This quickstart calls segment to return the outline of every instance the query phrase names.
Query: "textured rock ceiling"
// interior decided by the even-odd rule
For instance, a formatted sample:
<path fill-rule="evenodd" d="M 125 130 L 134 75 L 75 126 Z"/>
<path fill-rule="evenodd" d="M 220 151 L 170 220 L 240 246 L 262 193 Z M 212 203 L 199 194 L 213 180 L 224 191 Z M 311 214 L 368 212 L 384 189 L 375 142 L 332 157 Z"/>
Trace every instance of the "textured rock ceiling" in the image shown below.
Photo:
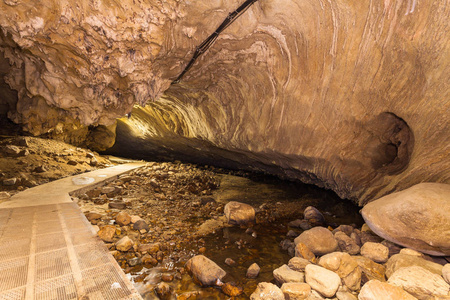
<path fill-rule="evenodd" d="M 222 157 L 285 176 L 297 178 L 335 190 L 341 196 L 364 202 L 423 181 L 450 182 L 450 107 L 449 92 L 450 62 L 449 1 L 386 0 L 381 1 L 315 0 L 259 0 L 222 34 L 211 48 L 203 54 L 178 85 L 170 85 L 187 64 L 196 48 L 243 1 L 141 1 L 137 0 L 105 1 L 97 0 L 61 1 L 0 0 L 0 64 L 5 83 L 0 83 L 0 106 L 9 118 L 34 134 L 50 133 L 73 142 L 86 138 L 88 125 L 112 125 L 116 119 L 131 111 L 133 104 L 151 103 L 144 109 L 136 109 L 132 118 L 119 124 L 128 137 L 122 140 L 128 145 L 158 144 L 179 152 L 194 148 L 215 159 Z M 108 129 L 96 137 L 108 135 Z M 95 141 L 96 135 L 91 135 L 88 140 Z"/>

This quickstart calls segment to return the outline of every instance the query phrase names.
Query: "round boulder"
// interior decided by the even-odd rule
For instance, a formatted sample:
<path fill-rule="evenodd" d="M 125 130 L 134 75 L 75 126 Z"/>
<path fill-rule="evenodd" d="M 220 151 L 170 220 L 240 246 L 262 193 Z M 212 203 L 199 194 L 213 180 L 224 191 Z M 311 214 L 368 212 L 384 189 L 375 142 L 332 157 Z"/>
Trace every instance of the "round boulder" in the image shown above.
<path fill-rule="evenodd" d="M 188 260 L 186 264 L 186 268 L 193 278 L 195 282 L 203 286 L 211 286 L 215 284 L 218 279 L 222 279 L 227 273 L 214 262 L 206 257 L 202 255 L 197 255 Z"/>
<path fill-rule="evenodd" d="M 338 247 L 337 241 L 333 235 L 331 231 L 326 228 L 322 227 L 315 227 L 311 229 L 306 231 L 301 234 L 294 240 L 295 244 L 303 243 L 310 250 L 316 255 L 324 255 L 335 251 Z"/>
<path fill-rule="evenodd" d="M 450 200 L 450 185 L 439 183 L 421 183 L 402 191 L 385 196 L 366 205 L 362 210 L 362 215 L 364 219 L 373 232 L 382 237 L 397 244 L 417 250 L 431 255 L 442 256 L 446 256 L 450 255 Z"/>

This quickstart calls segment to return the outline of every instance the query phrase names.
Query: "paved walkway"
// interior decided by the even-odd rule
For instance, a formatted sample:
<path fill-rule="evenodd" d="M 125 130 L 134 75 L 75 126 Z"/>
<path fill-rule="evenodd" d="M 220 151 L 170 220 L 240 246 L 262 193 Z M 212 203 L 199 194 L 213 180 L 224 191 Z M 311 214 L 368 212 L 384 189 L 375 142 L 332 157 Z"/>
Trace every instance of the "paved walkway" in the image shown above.
<path fill-rule="evenodd" d="M 76 203 L 72 202 L 69 194 L 84 187 L 98 184 L 105 180 L 144 165 L 143 163 L 130 163 L 62 179 L 26 190 L 14 196 L 9 200 L 0 204 L 0 299 L 22 299 L 63 300 L 70 299 L 91 300 L 142 299 L 101 240 L 97 236 Z"/>

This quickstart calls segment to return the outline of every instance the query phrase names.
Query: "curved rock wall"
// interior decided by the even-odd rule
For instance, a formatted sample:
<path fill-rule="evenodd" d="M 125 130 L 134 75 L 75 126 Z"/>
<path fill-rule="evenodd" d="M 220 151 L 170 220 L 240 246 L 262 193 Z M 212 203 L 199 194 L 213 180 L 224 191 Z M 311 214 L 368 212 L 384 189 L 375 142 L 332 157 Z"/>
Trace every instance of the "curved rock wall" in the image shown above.
<path fill-rule="evenodd" d="M 227 29 L 178 84 L 169 86 L 190 59 L 194 50 L 241 1 L 124 1 L 118 2 L 94 0 L 71 3 L 67 1 L 49 1 L 43 9 L 36 10 L 30 1 L 2 0 L 0 20 L 2 52 L 15 64 L 6 81 L 18 94 L 17 108 L 8 116 L 36 134 L 58 129 L 65 133 L 69 125 L 79 130 L 86 125 L 110 125 L 115 118 L 129 112 L 133 104 L 153 100 L 157 101 L 127 121 L 136 127 L 126 132 L 129 146 L 131 135 L 137 143 L 158 144 L 182 153 L 186 146 L 218 158 L 223 157 L 264 170 L 302 179 L 337 191 L 340 196 L 358 200 L 361 205 L 369 200 L 423 181 L 450 182 L 450 104 L 448 95 L 450 68 L 449 18 L 450 6 L 448 1 L 389 0 L 352 2 L 341 0 L 275 0 L 260 0 Z M 146 125 L 140 121 L 148 113 L 154 123 Z"/>

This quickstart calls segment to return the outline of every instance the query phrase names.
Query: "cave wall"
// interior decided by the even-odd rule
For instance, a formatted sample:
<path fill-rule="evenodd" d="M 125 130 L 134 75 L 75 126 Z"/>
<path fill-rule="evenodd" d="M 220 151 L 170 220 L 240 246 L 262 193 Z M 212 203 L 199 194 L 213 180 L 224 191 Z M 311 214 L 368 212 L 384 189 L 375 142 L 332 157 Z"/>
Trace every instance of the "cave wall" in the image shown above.
<path fill-rule="evenodd" d="M 135 102 L 141 105 L 154 100 L 144 109 L 136 109 L 131 118 L 122 122 L 130 129 L 121 137 L 123 145 L 142 144 L 158 145 L 165 149 L 182 153 L 189 148 L 217 159 L 223 158 L 335 190 L 339 195 L 362 203 L 423 181 L 450 182 L 450 121 L 449 80 L 450 76 L 449 1 L 384 0 L 376 2 L 333 0 L 258 1 L 224 32 L 178 84 L 170 85 L 190 59 L 195 49 L 242 1 L 120 1 L 83 0 L 76 3 L 65 1 L 48 1 L 38 10 L 32 1 L 4 0 L 0 4 L 0 49 L 13 65 L 5 80 L 19 94 L 15 110 L 9 111 L 9 117 L 34 134 L 53 132 L 76 141 L 88 136 L 86 125 L 112 125 L 116 118 L 130 112 Z M 151 118 L 152 124 L 140 122 Z"/>

